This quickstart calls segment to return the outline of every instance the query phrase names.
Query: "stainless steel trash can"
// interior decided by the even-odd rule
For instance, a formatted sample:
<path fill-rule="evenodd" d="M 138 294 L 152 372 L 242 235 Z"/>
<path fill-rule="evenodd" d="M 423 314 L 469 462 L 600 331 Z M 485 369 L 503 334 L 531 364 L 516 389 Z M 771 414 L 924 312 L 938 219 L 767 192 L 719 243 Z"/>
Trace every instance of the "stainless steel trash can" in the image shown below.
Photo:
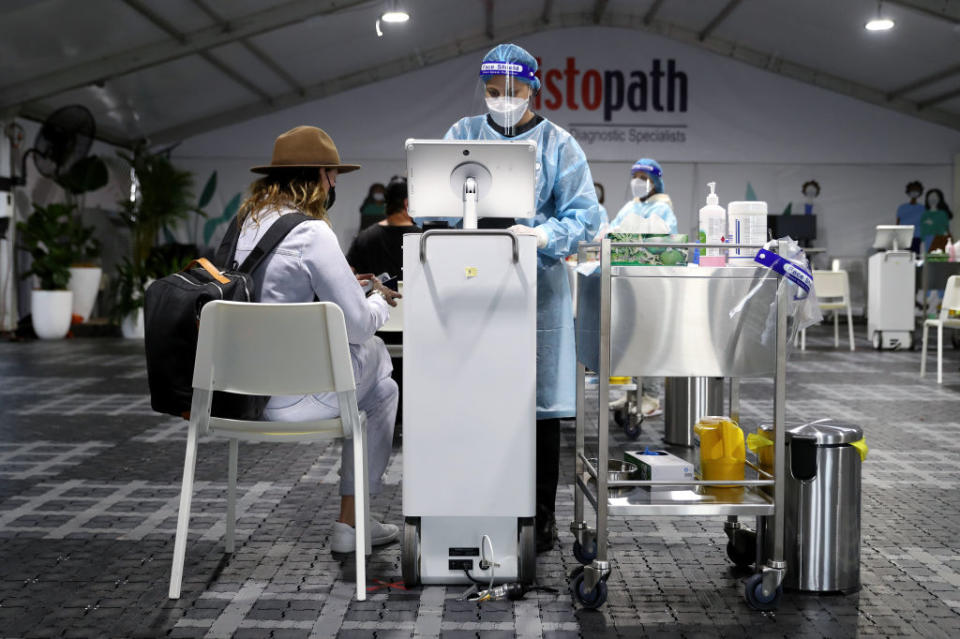
<path fill-rule="evenodd" d="M 851 593 L 860 590 L 861 475 L 861 459 L 859 450 L 850 444 L 864 438 L 860 426 L 824 419 L 801 425 L 788 425 L 786 433 L 786 452 L 787 476 L 785 496 L 785 533 L 784 548 L 787 565 L 784 588 L 801 591 Z M 767 526 L 765 549 L 772 550 L 772 526 Z M 772 426 L 762 427 L 773 440 Z"/>
<path fill-rule="evenodd" d="M 693 430 L 696 423 L 703 416 L 724 414 L 723 377 L 668 377 L 665 381 L 665 402 L 664 411 L 665 431 L 664 440 L 667 444 L 690 447 L 694 444 Z"/>

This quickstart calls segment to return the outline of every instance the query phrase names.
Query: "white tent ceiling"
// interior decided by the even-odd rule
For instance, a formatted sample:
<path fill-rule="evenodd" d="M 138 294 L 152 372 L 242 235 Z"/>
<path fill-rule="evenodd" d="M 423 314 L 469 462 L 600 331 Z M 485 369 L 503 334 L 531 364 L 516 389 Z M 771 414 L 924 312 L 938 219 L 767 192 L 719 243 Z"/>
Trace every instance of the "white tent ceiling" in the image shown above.
<path fill-rule="evenodd" d="M 881 10 L 898 24 L 891 32 L 869 33 L 862 25 L 878 11 L 875 0 L 500 0 L 408 0 L 402 3 L 413 16 L 408 24 L 389 27 L 379 39 L 373 23 L 388 3 L 382 0 L 9 0 L 0 6 L 0 114 L 41 118 L 63 104 L 81 103 L 92 110 L 104 140 L 125 144 L 141 139 L 165 143 L 383 79 L 534 32 L 597 24 L 655 33 L 809 83 L 960 130 L 960 0 L 887 0 Z"/>

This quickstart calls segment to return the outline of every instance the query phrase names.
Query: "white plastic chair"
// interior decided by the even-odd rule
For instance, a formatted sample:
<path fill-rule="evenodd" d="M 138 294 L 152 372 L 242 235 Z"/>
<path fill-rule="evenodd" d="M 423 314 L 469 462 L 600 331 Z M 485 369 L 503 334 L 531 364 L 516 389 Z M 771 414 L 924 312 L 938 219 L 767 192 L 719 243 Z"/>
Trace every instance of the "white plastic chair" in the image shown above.
<path fill-rule="evenodd" d="M 830 271 L 820 270 L 813 271 L 814 285 L 820 310 L 834 310 L 834 335 L 835 347 L 839 347 L 839 310 L 846 310 L 851 351 L 855 351 L 854 331 L 852 321 L 852 312 L 850 298 L 849 276 L 845 270 L 834 269 Z M 805 351 L 805 328 L 799 335 L 801 350 Z"/>
<path fill-rule="evenodd" d="M 229 438 L 228 499 L 225 545 L 227 554 L 234 552 L 234 542 L 238 441 L 271 442 L 298 442 L 350 437 L 354 438 L 357 600 L 366 599 L 365 561 L 371 548 L 369 522 L 369 487 L 367 475 L 366 415 L 358 410 L 355 381 L 343 313 L 334 303 L 273 304 L 214 301 L 205 305 L 202 309 L 193 381 L 193 392 L 169 593 L 170 599 L 178 599 L 181 591 L 199 435 L 208 434 Z M 326 392 L 337 392 L 341 415 L 335 418 L 302 422 L 278 422 L 225 419 L 210 416 L 213 391 L 260 395 L 302 395 Z"/>
<path fill-rule="evenodd" d="M 942 385 L 943 343 L 943 328 L 960 328 L 960 317 L 950 317 L 950 312 L 960 312 L 960 276 L 954 275 L 948 278 L 939 316 L 937 319 L 928 319 L 924 320 L 921 359 L 921 377 L 925 377 L 929 328 L 934 325 L 937 329 L 937 383 Z"/>

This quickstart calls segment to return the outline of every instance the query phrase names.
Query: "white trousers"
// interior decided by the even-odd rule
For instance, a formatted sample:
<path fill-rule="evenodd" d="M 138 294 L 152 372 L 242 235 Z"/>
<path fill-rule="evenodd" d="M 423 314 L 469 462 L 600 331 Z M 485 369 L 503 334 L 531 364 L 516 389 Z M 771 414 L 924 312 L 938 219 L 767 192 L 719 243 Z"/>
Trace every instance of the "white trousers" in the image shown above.
<path fill-rule="evenodd" d="M 397 384 L 391 377 L 393 367 L 385 345 L 380 338 L 374 337 L 363 344 L 351 348 L 357 387 L 358 409 L 367 413 L 368 477 L 371 494 L 376 494 L 382 489 L 382 476 L 389 461 L 392 445 L 399 393 Z M 338 399 L 335 392 L 305 396 L 291 405 L 280 407 L 266 406 L 264 418 L 274 421 L 301 421 L 330 418 L 339 415 Z M 354 495 L 353 438 L 343 440 L 340 474 L 340 495 Z"/>

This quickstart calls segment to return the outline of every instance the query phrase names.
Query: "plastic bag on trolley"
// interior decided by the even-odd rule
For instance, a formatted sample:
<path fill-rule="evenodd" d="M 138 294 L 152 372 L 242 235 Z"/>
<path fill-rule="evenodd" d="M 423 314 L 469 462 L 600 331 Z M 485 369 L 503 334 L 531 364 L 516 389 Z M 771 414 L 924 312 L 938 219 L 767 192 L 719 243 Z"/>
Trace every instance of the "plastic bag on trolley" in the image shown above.
<path fill-rule="evenodd" d="M 767 304 L 758 304 L 754 298 L 764 287 L 765 282 L 771 278 L 779 278 L 778 293 L 782 287 L 788 288 L 788 324 L 786 342 L 789 346 L 799 331 L 821 322 L 824 317 L 817 302 L 813 279 L 804 250 L 790 236 L 777 240 L 771 240 L 755 256 L 755 262 L 764 268 L 758 270 L 757 282 L 729 313 L 731 319 L 745 322 L 747 327 L 760 332 L 760 343 L 774 345 L 776 336 L 777 321 L 776 296 Z M 781 250 L 779 254 L 773 251 L 779 245 Z"/>

